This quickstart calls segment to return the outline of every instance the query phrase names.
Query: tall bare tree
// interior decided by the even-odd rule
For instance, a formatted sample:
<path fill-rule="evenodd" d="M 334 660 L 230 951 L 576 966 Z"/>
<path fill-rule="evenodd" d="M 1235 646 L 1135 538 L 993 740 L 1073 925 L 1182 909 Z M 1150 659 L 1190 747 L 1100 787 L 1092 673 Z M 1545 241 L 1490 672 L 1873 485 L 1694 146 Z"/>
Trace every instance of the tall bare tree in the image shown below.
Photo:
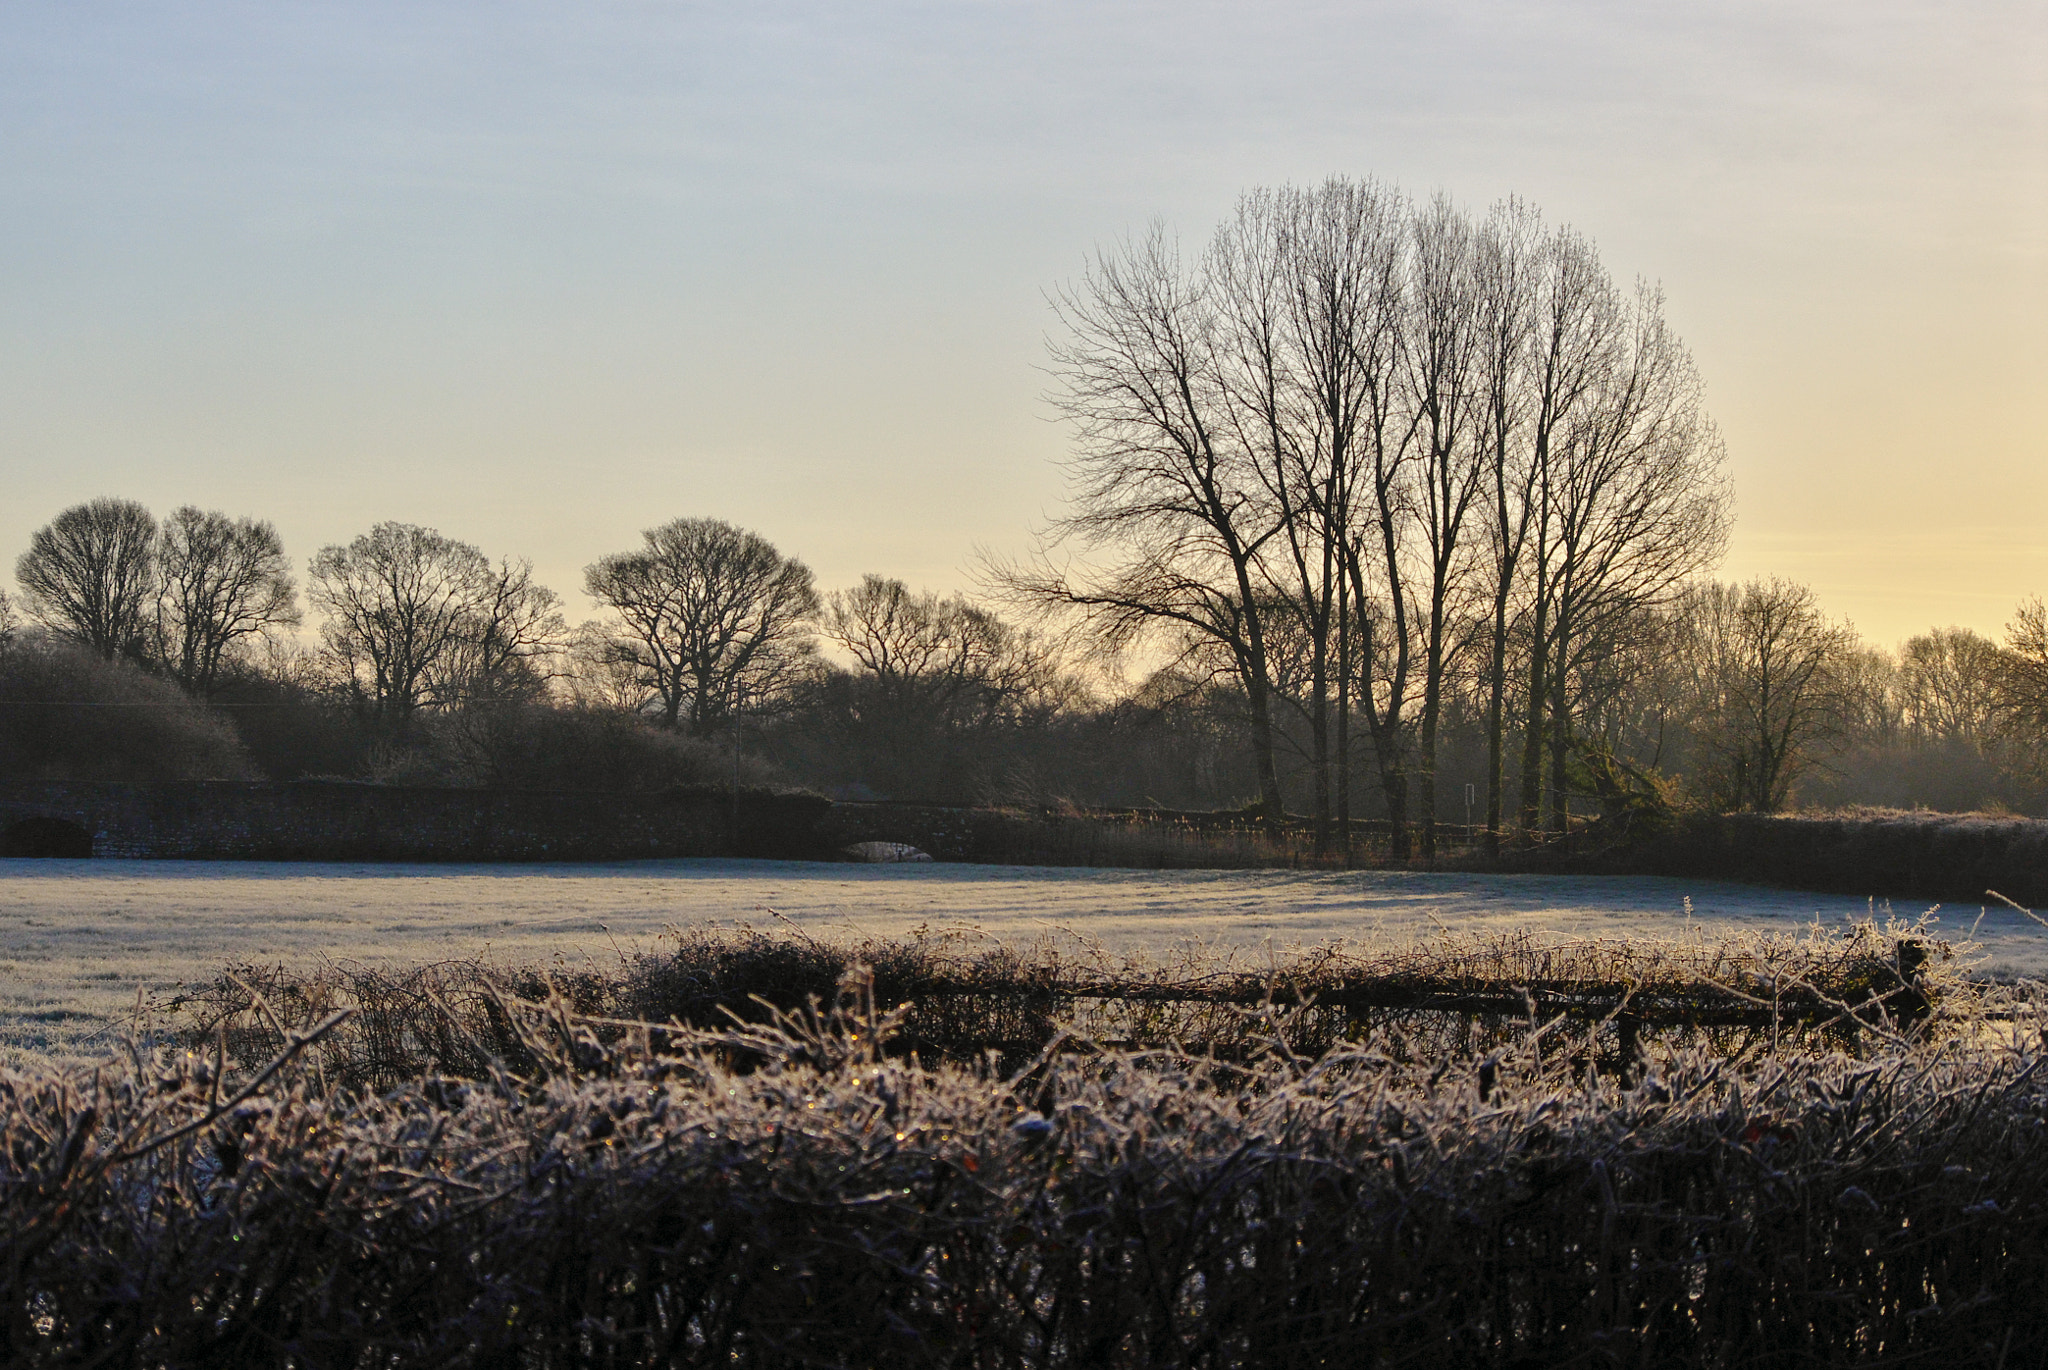
<path fill-rule="evenodd" d="M 1375 389 L 1386 393 L 1396 382 L 1407 206 L 1397 193 L 1375 183 L 1337 178 L 1313 188 L 1253 192 L 1244 197 L 1234 220 L 1219 230 L 1208 259 L 1222 305 L 1227 409 L 1239 446 L 1256 457 L 1254 464 L 1282 532 L 1258 560 L 1276 610 L 1297 617 L 1304 659 L 1299 690 L 1286 692 L 1308 721 L 1317 850 L 1327 850 L 1334 808 L 1349 836 L 1349 738 L 1354 602 L 1347 566 L 1368 409 Z"/>
<path fill-rule="evenodd" d="M 1563 502 L 1558 497 L 1564 465 L 1561 448 L 1616 362 L 1620 299 L 1590 242 L 1570 229 L 1559 229 L 1544 241 L 1532 290 L 1532 323 L 1525 371 L 1528 469 L 1521 513 L 1528 521 L 1522 553 L 1526 622 L 1526 664 L 1519 804 L 1520 826 L 1531 833 L 1542 826 L 1546 745 L 1556 711 L 1551 704 L 1555 655 L 1560 543 L 1554 522 Z"/>
<path fill-rule="evenodd" d="M 1531 391 L 1531 352 L 1544 247 L 1538 218 L 1527 206 L 1511 200 L 1493 209 L 1475 243 L 1477 441 L 1484 450 L 1486 542 L 1490 604 L 1485 681 L 1486 772 L 1484 824 L 1488 854 L 1498 855 L 1502 828 L 1510 636 L 1517 623 L 1516 591 L 1522 582 L 1525 554 L 1536 515 L 1539 465 L 1531 443 L 1531 421 L 1538 409 Z"/>
<path fill-rule="evenodd" d="M 165 668 L 185 689 L 203 698 L 210 695 L 228 653 L 246 638 L 300 622 L 295 585 L 278 535 L 272 523 L 184 506 L 174 511 L 161 526 L 157 553 L 161 585 L 157 616 L 158 652 Z"/>
<path fill-rule="evenodd" d="M 619 649 L 637 663 L 642 679 L 659 701 L 664 726 L 685 726 L 692 736 L 710 737 L 735 713 L 762 703 L 787 686 L 814 650 L 807 626 L 820 607 L 811 572 L 800 562 L 783 556 L 763 537 L 713 518 L 683 518 L 644 532 L 642 549 L 608 556 L 586 568 L 586 590 L 620 617 Z"/>
<path fill-rule="evenodd" d="M 1072 546 L 1082 558 L 1056 565 L 1047 554 L 1030 566 L 998 568 L 998 580 L 1027 603 L 1078 609 L 1104 642 L 1119 647 L 1161 627 L 1176 635 L 1194 657 L 1220 651 L 1246 694 L 1262 809 L 1271 823 L 1283 814 L 1274 754 L 1272 673 L 1265 642 L 1267 609 L 1259 557 L 1286 522 L 1267 492 L 1255 453 L 1247 451 L 1231 421 L 1219 350 L 1222 323 L 1208 272 L 1187 270 L 1164 230 L 1156 227 L 1145 238 L 1099 256 L 1079 286 L 1059 293 L 1053 302 L 1068 336 L 1053 346 L 1054 403 L 1074 426 L 1071 512 L 1048 529 L 1051 547 Z"/>
<path fill-rule="evenodd" d="M 1303 486 L 1313 493 L 1311 511 L 1320 530 L 1319 625 L 1324 635 L 1334 635 L 1336 813 L 1349 858 L 1351 837 L 1351 719 L 1357 679 L 1356 624 L 1368 607 L 1354 592 L 1355 530 L 1375 397 L 1391 389 L 1398 364 L 1406 201 L 1391 186 L 1334 178 L 1305 201 L 1296 234 L 1292 272 L 1293 326 L 1306 402 L 1321 453 L 1318 469 L 1304 474 Z"/>
<path fill-rule="evenodd" d="M 1406 201 L 1387 193 L 1371 218 L 1368 283 L 1348 347 L 1358 403 L 1345 471 L 1344 534 L 1339 548 L 1346 586 L 1340 718 L 1347 718 L 1353 700 L 1367 725 L 1394 857 L 1410 855 L 1409 803 L 1413 742 L 1414 593 L 1411 583 L 1414 501 L 1413 472 L 1420 429 L 1406 380 L 1412 316 L 1409 305 L 1412 211 Z"/>
<path fill-rule="evenodd" d="M 68 508 L 32 535 L 30 545 L 15 565 L 26 611 L 41 624 L 77 641 L 103 660 L 146 655 L 158 586 L 156 520 L 143 505 L 130 500 L 100 498 Z"/>
<path fill-rule="evenodd" d="M 1415 548 L 1425 559 L 1415 579 L 1424 596 L 1421 635 L 1423 689 L 1417 741 L 1421 795 L 1421 856 L 1435 858 L 1438 742 L 1448 672 L 1459 649 L 1472 568 L 1467 519 L 1485 487 L 1486 448 L 1479 435 L 1484 400 L 1477 384 L 1482 374 L 1479 283 L 1471 223 L 1441 194 L 1422 209 L 1415 219 L 1407 377 L 1418 431 L 1416 501 L 1420 536 Z"/>

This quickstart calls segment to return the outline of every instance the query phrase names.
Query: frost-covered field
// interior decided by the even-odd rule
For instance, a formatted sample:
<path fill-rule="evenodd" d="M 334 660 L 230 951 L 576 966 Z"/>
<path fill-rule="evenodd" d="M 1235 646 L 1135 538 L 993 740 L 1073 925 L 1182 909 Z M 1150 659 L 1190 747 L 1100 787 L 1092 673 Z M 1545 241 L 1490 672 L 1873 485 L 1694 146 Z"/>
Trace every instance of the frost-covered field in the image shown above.
<path fill-rule="evenodd" d="M 1566 937 L 1673 937 L 1687 934 L 1685 900 L 1706 935 L 1868 916 L 1869 900 L 1730 884 L 1666 879 L 1356 872 L 1210 871 L 1167 872 L 942 864 L 877 866 L 734 860 L 685 860 L 566 866 L 0 860 L 0 1051 L 86 1052 L 145 995 L 160 996 L 234 961 L 307 964 L 322 958 L 397 965 L 480 955 L 505 964 L 615 959 L 620 951 L 654 947 L 669 926 L 793 923 L 819 936 L 903 936 L 915 929 L 966 926 L 1011 943 L 1067 932 L 1116 948 L 1165 947 L 1188 940 L 1284 948 L 1332 940 L 1401 941 L 1429 935 L 1439 924 L 1465 932 L 1538 930 Z M 1990 909 L 1977 927 L 1986 970 L 2048 975 L 2048 930 L 2012 910 Z M 1977 908 L 1944 910 L 1944 930 L 1960 938 L 1979 922 Z M 1926 908 L 1915 902 L 1894 910 L 1910 918 Z"/>

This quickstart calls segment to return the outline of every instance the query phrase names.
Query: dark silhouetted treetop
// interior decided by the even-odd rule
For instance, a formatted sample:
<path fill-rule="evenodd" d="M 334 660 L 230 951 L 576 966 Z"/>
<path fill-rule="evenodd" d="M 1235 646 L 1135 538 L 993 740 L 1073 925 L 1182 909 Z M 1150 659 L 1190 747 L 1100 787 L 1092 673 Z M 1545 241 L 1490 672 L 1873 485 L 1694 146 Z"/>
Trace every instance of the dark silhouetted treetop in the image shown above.
<path fill-rule="evenodd" d="M 296 626 L 300 621 L 295 585 L 277 531 L 271 523 L 183 505 L 162 524 L 158 549 L 161 589 L 158 611 L 158 659 L 187 690 L 203 697 L 210 695 L 229 652 L 245 639 L 276 628 Z"/>
<path fill-rule="evenodd" d="M 529 564 L 506 561 L 494 567 L 479 549 L 422 527 L 385 521 L 347 545 L 325 547 L 310 563 L 309 599 L 323 612 L 323 658 L 334 682 L 370 717 L 401 732 L 417 711 L 535 694 L 546 675 L 542 662 L 567 635 L 552 592 L 532 582 Z"/>
<path fill-rule="evenodd" d="M 147 508 L 133 501 L 101 497 L 67 509 L 32 535 L 30 545 L 15 564 L 27 612 L 38 622 L 78 642 L 104 660 L 145 654 L 157 596 L 157 524 Z"/>
<path fill-rule="evenodd" d="M 735 712 L 760 706 L 779 696 L 811 661 L 816 648 L 807 627 L 820 606 L 811 571 L 800 562 L 783 556 L 759 534 L 711 518 L 682 518 L 644 532 L 644 547 L 608 556 L 586 568 L 586 591 L 617 614 L 614 656 L 631 661 L 658 704 L 664 725 L 685 726 L 694 737 L 710 736 Z"/>

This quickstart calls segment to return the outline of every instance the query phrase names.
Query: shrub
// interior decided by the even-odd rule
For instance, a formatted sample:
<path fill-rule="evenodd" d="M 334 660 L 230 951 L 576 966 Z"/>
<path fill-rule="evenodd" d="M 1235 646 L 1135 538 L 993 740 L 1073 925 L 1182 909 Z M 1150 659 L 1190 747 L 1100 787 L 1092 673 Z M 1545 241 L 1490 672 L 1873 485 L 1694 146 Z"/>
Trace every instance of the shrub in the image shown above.
<path fill-rule="evenodd" d="M 24 636 L 0 647 L 0 775 L 11 779 L 136 781 L 249 778 L 251 771 L 232 726 L 167 681 L 151 677 L 129 663 L 105 661 L 58 638 Z"/>

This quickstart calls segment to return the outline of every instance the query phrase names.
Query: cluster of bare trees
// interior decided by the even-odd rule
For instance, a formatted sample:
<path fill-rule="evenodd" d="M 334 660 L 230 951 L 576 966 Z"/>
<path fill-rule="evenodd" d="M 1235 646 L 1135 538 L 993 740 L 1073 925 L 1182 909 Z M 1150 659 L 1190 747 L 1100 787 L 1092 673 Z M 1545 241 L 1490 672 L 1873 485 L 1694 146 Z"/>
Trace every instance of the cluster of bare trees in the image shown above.
<path fill-rule="evenodd" d="M 567 732 L 541 714 L 562 709 L 634 721 L 707 744 L 746 717 L 760 725 L 805 708 L 819 721 L 809 735 L 841 753 L 847 766 L 888 770 L 892 785 L 952 787 L 934 756 L 1044 708 L 1060 672 L 1038 640 L 961 598 L 941 599 L 876 576 L 824 600 L 809 569 L 755 533 L 712 518 L 681 518 L 645 531 L 640 547 L 600 558 L 585 570 L 585 587 L 606 613 L 571 632 L 555 593 L 535 581 L 529 561 L 500 558 L 429 528 L 388 521 L 310 558 L 306 593 L 318 627 L 310 650 L 284 631 L 300 624 L 295 585 L 271 525 L 183 508 L 161 523 L 134 501 L 100 499 L 66 510 L 36 534 L 17 567 L 25 607 L 51 639 L 108 664 L 164 677 L 196 698 L 230 706 L 243 733 L 278 731 L 279 708 L 317 732 L 321 701 L 348 714 L 356 741 L 323 749 L 324 766 L 400 777 L 540 775 L 535 739 L 560 735 L 563 749 L 619 752 L 610 774 L 686 776 L 697 752 L 664 744 L 635 760 L 631 733 L 597 725 Z M 845 666 L 821 656 L 820 638 L 842 652 Z M 0 600 L 0 637 L 10 632 L 11 607 Z M 82 690 L 100 677 L 73 670 Z"/>
<path fill-rule="evenodd" d="M 1004 621 L 988 608 L 962 597 L 915 593 L 902 581 L 868 574 L 857 587 L 830 595 L 820 622 L 820 631 L 852 660 L 855 669 L 847 674 L 866 681 L 867 708 L 888 724 L 914 719 L 948 719 L 967 727 L 990 727 L 1072 702 L 1075 688 L 1056 649 L 1035 634 Z"/>
<path fill-rule="evenodd" d="M 1435 842 L 1438 755 L 1446 700 L 1468 677 L 1486 681 L 1488 831 L 1504 828 L 1511 727 L 1522 742 L 1513 812 L 1525 830 L 1561 825 L 1568 805 L 1567 762 L 1599 678 L 1652 614 L 1721 554 L 1728 515 L 1720 442 L 1702 407 L 1697 373 L 1651 288 L 1618 288 L 1585 238 L 1510 202 L 1475 220 L 1441 197 L 1419 206 L 1386 185 L 1335 179 L 1317 188 L 1251 192 L 1199 256 L 1187 261 L 1163 229 L 1098 257 L 1084 279 L 1055 300 L 1067 333 L 1054 349 L 1057 403 L 1076 428 L 1071 512 L 1050 529 L 1049 555 L 1003 572 L 1011 590 L 1040 605 L 1078 609 L 1102 639 L 1124 645 L 1162 628 L 1186 658 L 1232 676 L 1244 692 L 1265 811 L 1280 814 L 1275 709 L 1293 706 L 1307 719 L 1315 816 L 1324 830 L 1350 817 L 1353 732 L 1362 723 L 1397 854 L 1406 854 L 1411 811 L 1425 856 Z"/>
<path fill-rule="evenodd" d="M 502 559 L 494 565 L 478 548 L 417 526 L 385 521 L 347 544 L 324 547 L 310 562 L 309 599 L 323 612 L 321 661 L 326 679 L 382 730 L 401 738 L 421 710 L 540 698 L 546 691 L 551 659 L 567 636 L 555 593 L 533 582 L 530 562 Z"/>
<path fill-rule="evenodd" d="M 35 533 L 15 566 L 24 608 L 53 644 L 166 679 L 193 699 L 245 709 L 282 706 L 274 697 L 255 704 L 245 696 L 253 682 L 343 701 L 378 742 L 403 741 L 417 713 L 485 701 L 538 698 L 548 690 L 551 658 L 565 634 L 554 594 L 534 583 L 526 562 L 489 562 L 476 548 L 410 524 L 383 523 L 346 545 L 325 547 L 309 563 L 308 599 L 322 615 L 316 650 L 304 653 L 292 633 L 302 622 L 295 582 L 276 530 L 269 522 L 186 506 L 160 521 L 135 501 L 102 497 L 67 509 Z M 262 732 L 266 720 L 244 714 L 241 720 Z M 81 691 L 100 676 L 77 672 Z"/>
<path fill-rule="evenodd" d="M 1220 808 L 1253 794 L 1268 820 L 1307 808 L 1326 846 L 1358 816 L 1388 820 L 1394 857 L 1435 854 L 1443 797 L 1469 787 L 1484 840 L 1562 829 L 1572 811 L 1628 791 L 1719 808 L 1774 809 L 1795 801 L 2033 805 L 2048 794 L 2048 609 L 2023 604 L 2002 645 L 1962 629 L 1937 630 L 1884 653 L 1783 579 L 1724 586 L 1700 578 L 1725 541 L 1727 499 L 1718 440 L 1654 290 L 1617 288 L 1585 239 L 1507 203 L 1479 219 L 1372 184 L 1334 181 L 1312 190 L 1254 192 L 1191 262 L 1159 231 L 1109 254 L 1056 302 L 1069 331 L 1055 351 L 1059 403 L 1076 426 L 1074 502 L 1037 561 L 999 571 L 1007 592 L 1078 629 L 1089 648 L 1167 645 L 1136 689 L 1109 699 L 1060 638 L 1004 620 L 991 606 L 874 575 L 833 594 L 760 535 L 713 518 L 676 518 L 584 570 L 602 617 L 573 629 L 529 565 L 413 525 L 386 522 L 308 562 L 317 642 L 299 647 L 297 589 L 272 525 L 186 506 L 160 521 L 134 502 L 102 498 L 62 511 L 16 563 L 23 610 L 93 670 L 11 651 L 9 704 L 65 719 L 66 692 L 122 702 L 121 717 L 211 700 L 138 774 L 163 774 L 166 756 L 226 756 L 238 731 L 260 770 L 538 786 L 656 786 L 738 773 L 742 723 L 787 776 L 847 792 L 955 800 L 1031 798 Z M 18 739 L 6 747 L 43 769 L 99 763 Z M 121 682 L 141 666 L 157 694 Z M 0 644 L 14 631 L 0 598 Z"/>
<path fill-rule="evenodd" d="M 1902 805 L 1957 809 L 1991 806 L 2033 807 L 2047 797 L 2048 724 L 2040 682 L 2048 679 L 2048 637 L 2041 634 L 2038 601 L 2022 605 L 2004 644 L 1953 626 L 1913 636 L 1892 652 L 1870 645 L 1846 622 L 1827 615 L 1808 587 L 1770 576 L 1737 585 L 1696 580 L 1636 627 L 1618 670 L 1602 683 L 1584 724 L 1594 747 L 1676 798 L 1709 809 L 1776 810 L 1794 802 Z"/>
<path fill-rule="evenodd" d="M 2038 598 L 2021 603 L 2001 643 L 1962 628 L 1937 629 L 1911 638 L 1894 654 L 1863 648 L 1849 660 L 1856 704 L 1850 728 L 1839 736 L 1826 778 L 1833 797 L 1883 803 L 1905 802 L 1950 809 L 1998 805 L 2035 811 L 2048 801 L 2048 616 Z M 1910 794 L 1896 793 L 1902 781 L 1913 788 Z"/>
<path fill-rule="evenodd" d="M 25 608 L 36 621 L 73 639 L 104 661 L 130 659 L 154 666 L 202 699 L 211 693 L 231 652 L 250 639 L 300 622 L 293 579 L 275 528 L 270 523 L 184 506 L 159 523 L 147 508 L 133 501 L 102 497 L 67 509 L 36 533 L 15 566 Z"/>

